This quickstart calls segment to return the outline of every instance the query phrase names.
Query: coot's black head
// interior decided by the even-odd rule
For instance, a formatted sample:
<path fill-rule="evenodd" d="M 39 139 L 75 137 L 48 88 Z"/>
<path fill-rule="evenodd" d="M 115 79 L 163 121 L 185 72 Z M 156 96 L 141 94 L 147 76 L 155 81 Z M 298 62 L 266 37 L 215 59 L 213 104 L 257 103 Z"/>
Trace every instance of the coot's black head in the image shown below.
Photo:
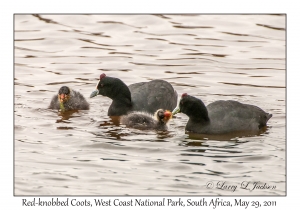
<path fill-rule="evenodd" d="M 208 112 L 203 102 L 199 99 L 195 97 L 191 96 L 186 93 L 183 93 L 181 99 L 179 103 L 179 107 L 175 108 L 172 113 L 174 115 L 179 112 L 181 112 L 185 114 L 191 118 L 191 119 L 198 120 L 202 120 L 209 121 Z"/>
<path fill-rule="evenodd" d="M 68 99 L 69 101 L 71 91 L 69 87 L 65 86 L 63 86 L 59 89 L 58 94 L 58 98 L 60 103 L 63 103 L 67 101 Z"/>
<path fill-rule="evenodd" d="M 171 112 L 167 110 L 160 109 L 156 111 L 154 115 L 158 121 L 159 122 L 166 124 L 172 117 L 172 113 Z"/>
<path fill-rule="evenodd" d="M 100 75 L 100 78 L 98 84 L 97 82 L 96 90 L 91 93 L 90 98 L 94 97 L 97 95 L 101 95 L 106 96 L 112 99 L 113 100 L 118 99 L 122 100 L 120 99 L 123 97 L 131 100 L 131 95 L 129 89 L 125 83 L 119 79 L 118 78 L 110 77 L 106 76 L 104 73 Z"/>

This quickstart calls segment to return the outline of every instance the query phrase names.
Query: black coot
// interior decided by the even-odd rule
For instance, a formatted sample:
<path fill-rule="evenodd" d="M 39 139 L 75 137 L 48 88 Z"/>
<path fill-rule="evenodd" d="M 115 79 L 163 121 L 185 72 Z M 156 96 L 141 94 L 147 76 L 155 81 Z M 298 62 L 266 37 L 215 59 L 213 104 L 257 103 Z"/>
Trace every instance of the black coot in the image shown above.
<path fill-rule="evenodd" d="M 223 134 L 233 132 L 257 132 L 262 128 L 266 126 L 267 121 L 272 117 L 272 114 L 267 113 L 260 108 L 256 106 L 247 104 L 243 104 L 239 102 L 231 100 L 226 101 L 220 100 L 212 103 L 205 107 L 204 103 L 199 99 L 184 93 L 181 98 L 179 103 L 179 107 L 175 108 L 172 113 L 174 115 L 179 112 L 186 114 L 189 118 L 186 126 L 186 130 L 193 133 L 204 134 Z"/>
<path fill-rule="evenodd" d="M 152 114 L 159 109 L 169 110 L 173 110 L 176 106 L 177 102 L 177 92 L 173 88 L 171 84 L 163 80 L 153 80 L 149 82 L 143 82 L 137 83 L 127 86 L 124 82 L 117 78 L 111 77 L 106 76 L 105 74 L 101 74 L 100 79 L 96 87 L 96 90 L 91 93 L 91 98 L 97 95 L 101 95 L 106 96 L 112 99 L 112 103 L 109 108 L 108 112 L 108 116 L 119 116 L 124 115 L 132 111 L 139 111 L 146 112 Z"/>
<path fill-rule="evenodd" d="M 154 116 L 149 115 L 148 113 L 135 112 L 129 113 L 131 114 L 121 116 L 120 122 L 128 127 L 144 130 L 167 130 L 167 125 L 166 125 L 171 118 L 172 117 L 172 113 L 171 112 L 167 110 L 160 109 L 155 112 Z"/>
<path fill-rule="evenodd" d="M 59 95 L 54 95 L 48 108 L 53 109 L 61 110 L 62 112 L 72 110 L 88 110 L 89 108 L 89 104 L 86 100 L 82 94 L 77 91 L 75 91 L 66 86 L 63 86 L 59 89 L 58 94 Z"/>

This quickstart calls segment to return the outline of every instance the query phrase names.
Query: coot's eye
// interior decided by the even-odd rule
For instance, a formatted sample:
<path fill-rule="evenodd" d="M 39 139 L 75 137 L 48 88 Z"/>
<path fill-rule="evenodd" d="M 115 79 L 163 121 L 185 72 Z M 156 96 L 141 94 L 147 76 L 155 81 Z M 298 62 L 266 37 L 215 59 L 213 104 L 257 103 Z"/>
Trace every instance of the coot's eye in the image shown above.
<path fill-rule="evenodd" d="M 182 106 L 184 102 L 182 101 L 180 103 Z"/>
<path fill-rule="evenodd" d="M 104 83 L 103 85 L 101 82 L 100 87 L 104 87 Z"/>

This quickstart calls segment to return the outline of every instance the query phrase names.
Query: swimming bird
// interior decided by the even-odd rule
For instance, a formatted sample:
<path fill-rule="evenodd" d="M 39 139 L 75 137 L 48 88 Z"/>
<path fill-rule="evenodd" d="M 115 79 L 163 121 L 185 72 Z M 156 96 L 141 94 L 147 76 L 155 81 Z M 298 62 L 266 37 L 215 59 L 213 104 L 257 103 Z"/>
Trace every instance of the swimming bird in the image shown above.
<path fill-rule="evenodd" d="M 54 95 L 52 99 L 48 108 L 51 109 L 55 109 L 63 111 L 61 112 L 72 110 L 88 110 L 89 108 L 89 104 L 81 93 L 70 88 L 66 86 L 62 86 L 59 90 L 57 95 Z"/>
<path fill-rule="evenodd" d="M 144 130 L 167 130 L 167 125 L 166 125 L 171 118 L 172 117 L 172 113 L 171 112 L 167 110 L 159 109 L 154 114 L 154 116 L 151 116 L 151 115 L 147 113 L 137 112 L 133 112 L 126 115 L 121 116 L 120 121 L 120 122 L 128 127 Z"/>
<path fill-rule="evenodd" d="M 226 101 L 222 100 L 216 101 L 206 106 L 201 100 L 197 98 L 184 93 L 181 98 L 178 107 L 173 110 L 172 114 L 174 115 L 181 112 L 187 115 L 189 119 L 185 128 L 189 132 L 201 134 L 223 134 L 232 132 L 247 131 L 256 132 L 266 126 L 268 121 L 272 116 L 272 114 L 267 113 L 257 106 L 246 104 L 231 100 Z"/>
<path fill-rule="evenodd" d="M 121 80 L 119 78 L 109 77 L 104 74 L 100 74 L 100 79 L 96 86 L 96 90 L 91 93 L 90 98 L 94 97 L 97 95 L 101 95 L 109 97 L 112 101 L 108 111 L 108 116 L 118 116 L 125 115 L 133 111 L 140 111 L 149 113 L 153 113 L 160 108 L 166 110 L 172 110 L 176 107 L 177 103 L 177 92 L 173 88 L 171 84 L 166 81 L 162 80 L 153 80 L 149 82 L 143 82 L 132 84 L 128 86 Z"/>

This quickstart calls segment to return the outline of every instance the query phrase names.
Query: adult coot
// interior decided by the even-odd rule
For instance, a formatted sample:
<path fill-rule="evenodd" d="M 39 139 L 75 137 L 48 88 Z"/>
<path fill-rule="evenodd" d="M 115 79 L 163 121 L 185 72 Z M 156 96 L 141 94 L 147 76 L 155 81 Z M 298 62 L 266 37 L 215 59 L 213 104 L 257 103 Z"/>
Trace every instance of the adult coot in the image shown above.
<path fill-rule="evenodd" d="M 179 107 L 175 108 L 172 113 L 174 115 L 179 112 L 186 114 L 189 118 L 186 126 L 186 130 L 193 133 L 206 134 L 223 134 L 233 132 L 250 132 L 256 132 L 265 126 L 267 122 L 272 116 L 272 114 L 267 113 L 260 108 L 256 106 L 247 104 L 243 104 L 239 102 L 231 100 L 225 101 L 221 100 L 213 102 L 206 107 L 203 102 L 199 99 L 184 93 L 181 98 L 179 103 Z"/>
<path fill-rule="evenodd" d="M 108 116 L 119 116 L 124 115 L 132 111 L 140 111 L 149 113 L 153 113 L 160 108 L 166 110 L 172 110 L 176 107 L 177 101 L 177 92 L 173 88 L 171 84 L 163 80 L 153 80 L 149 82 L 143 82 L 137 83 L 127 86 L 124 82 L 117 78 L 111 77 L 106 76 L 105 74 L 100 74 L 100 79 L 96 87 L 96 90 L 92 92 L 90 96 L 91 98 L 97 95 L 101 95 L 106 96 L 112 99 L 112 103 L 109 108 L 108 112 Z"/>
<path fill-rule="evenodd" d="M 67 86 L 63 86 L 59 89 L 58 94 L 59 95 L 54 95 L 48 108 L 53 109 L 61 110 L 62 112 L 72 110 L 88 110 L 89 108 L 89 104 L 85 99 L 83 95 L 77 91 L 72 90 L 68 87 Z"/>
<path fill-rule="evenodd" d="M 150 116 L 150 115 L 146 113 L 136 112 L 129 113 L 131 114 L 121 116 L 120 122 L 128 127 L 144 130 L 167 130 L 167 125 L 166 125 L 172 116 L 171 112 L 167 110 L 160 109 L 155 112 L 154 116 Z"/>

